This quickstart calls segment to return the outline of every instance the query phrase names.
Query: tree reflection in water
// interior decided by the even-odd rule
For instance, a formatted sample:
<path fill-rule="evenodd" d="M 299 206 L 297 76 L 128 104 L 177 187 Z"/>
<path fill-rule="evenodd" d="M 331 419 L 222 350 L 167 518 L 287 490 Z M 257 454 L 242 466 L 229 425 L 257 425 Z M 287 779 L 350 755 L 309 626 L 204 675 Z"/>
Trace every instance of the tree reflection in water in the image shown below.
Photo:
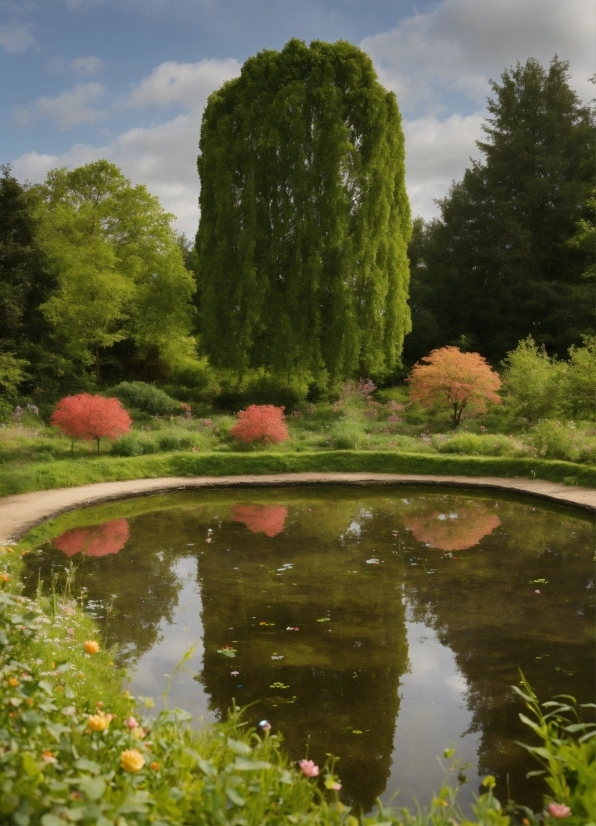
<path fill-rule="evenodd" d="M 280 505 L 258 505 L 252 504 L 246 505 L 240 504 L 236 504 L 231 507 L 231 513 L 233 521 L 244 523 L 249 530 L 253 533 L 263 532 L 270 537 L 275 537 L 284 530 L 286 518 L 288 514 L 288 509 Z"/>
<path fill-rule="evenodd" d="M 501 524 L 501 520 L 493 510 L 484 502 L 474 501 L 463 502 L 452 497 L 453 510 L 436 510 L 428 511 L 428 507 L 406 512 L 404 523 L 418 541 L 443 551 L 461 551 L 477 545 L 482 538 L 490 534 Z"/>
<path fill-rule="evenodd" d="M 112 520 L 91 528 L 79 528 L 66 531 L 53 540 L 53 545 L 68 556 L 72 556 L 80 552 L 89 557 L 101 557 L 118 553 L 125 545 L 129 538 L 129 525 L 126 518 Z"/>

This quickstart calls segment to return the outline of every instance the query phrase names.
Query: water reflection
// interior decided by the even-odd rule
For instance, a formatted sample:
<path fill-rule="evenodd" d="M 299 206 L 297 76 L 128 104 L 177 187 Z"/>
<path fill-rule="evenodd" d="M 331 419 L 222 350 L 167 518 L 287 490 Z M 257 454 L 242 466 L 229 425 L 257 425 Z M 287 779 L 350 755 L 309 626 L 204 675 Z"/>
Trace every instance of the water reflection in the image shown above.
<path fill-rule="evenodd" d="M 337 755 L 346 798 L 368 809 L 377 797 L 401 789 L 400 801 L 410 803 L 414 794 L 424 799 L 441 781 L 434 756 L 451 742 L 475 763 L 469 779 L 488 773 L 496 775 L 502 795 L 508 779 L 514 796 L 538 804 L 541 781 L 523 779 L 533 765 L 513 741 L 529 737 L 518 721 L 519 704 L 510 690 L 521 666 L 540 697 L 572 692 L 583 702 L 592 699 L 594 674 L 593 615 L 594 578 L 589 549 L 593 547 L 594 531 L 590 520 L 572 512 L 534 505 L 529 501 L 445 491 L 302 490 L 252 491 L 187 493 L 104 506 L 57 520 L 64 532 L 37 559 L 29 558 L 31 591 L 52 565 L 64 567 L 64 547 L 86 553 L 91 537 L 109 533 L 107 526 L 128 520 L 128 542 L 118 555 L 81 556 L 77 582 L 89 589 L 89 607 L 102 617 L 112 601 L 106 642 L 120 646 L 120 662 L 139 667 L 138 693 L 159 695 L 178 656 L 200 638 L 192 673 L 177 676 L 171 700 L 199 714 L 207 703 L 213 717 L 224 718 L 233 698 L 242 705 L 254 702 L 250 720 L 267 717 L 282 734 L 293 760 L 308 754 L 320 763 L 329 751 Z M 238 652 L 234 660 L 217 653 L 228 644 Z"/>
<path fill-rule="evenodd" d="M 252 504 L 246 505 L 240 504 L 236 504 L 231 507 L 231 514 L 234 521 L 244 523 L 251 533 L 263 532 L 270 537 L 276 536 L 284 530 L 286 518 L 288 514 L 288 509 L 280 505 L 258 505 Z"/>
<path fill-rule="evenodd" d="M 73 556 L 78 553 L 91 557 L 101 557 L 118 553 L 125 545 L 129 538 L 129 525 L 126 517 L 106 522 L 92 528 L 81 528 L 68 530 L 53 540 L 53 546 L 69 556 Z"/>
<path fill-rule="evenodd" d="M 404 524 L 419 542 L 444 551 L 461 551 L 475 546 L 502 523 L 494 510 L 494 504 L 492 512 L 486 503 L 475 501 L 462 501 L 461 497 L 444 497 L 441 509 L 429 511 L 427 502 L 409 509 L 404 518 Z"/>

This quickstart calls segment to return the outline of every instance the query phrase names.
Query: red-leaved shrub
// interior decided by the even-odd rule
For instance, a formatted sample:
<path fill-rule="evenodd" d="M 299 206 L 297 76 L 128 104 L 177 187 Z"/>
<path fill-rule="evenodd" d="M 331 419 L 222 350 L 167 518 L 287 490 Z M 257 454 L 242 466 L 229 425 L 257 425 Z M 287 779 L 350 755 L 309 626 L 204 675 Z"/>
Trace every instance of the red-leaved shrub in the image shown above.
<path fill-rule="evenodd" d="M 233 436 L 240 441 L 246 443 L 261 442 L 267 444 L 277 444 L 290 438 L 284 419 L 284 407 L 277 407 L 273 405 L 251 405 L 245 410 L 239 411 L 237 415 L 238 422 L 230 431 Z"/>
<path fill-rule="evenodd" d="M 77 395 L 65 397 L 59 401 L 51 419 L 52 424 L 58 426 L 61 431 L 72 439 L 81 439 L 89 441 L 96 440 L 98 453 L 100 439 L 105 438 L 113 440 L 130 431 L 132 421 L 128 413 L 117 398 L 106 398 L 102 396 L 83 393 Z"/>

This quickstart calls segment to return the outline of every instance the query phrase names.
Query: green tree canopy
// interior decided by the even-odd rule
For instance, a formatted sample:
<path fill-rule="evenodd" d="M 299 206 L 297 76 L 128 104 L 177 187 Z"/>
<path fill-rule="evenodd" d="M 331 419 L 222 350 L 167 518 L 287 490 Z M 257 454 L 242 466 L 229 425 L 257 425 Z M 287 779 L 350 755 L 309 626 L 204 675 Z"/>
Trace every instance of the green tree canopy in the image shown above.
<path fill-rule="evenodd" d="M 249 367 L 262 367 L 281 375 L 304 370 L 322 381 L 360 374 L 382 374 L 399 364 L 404 335 L 409 331 L 407 243 L 410 235 L 410 211 L 404 183 L 404 140 L 396 97 L 379 84 L 369 56 L 346 42 L 333 43 L 290 41 L 281 52 L 264 51 L 244 63 L 240 76 L 211 95 L 203 117 L 198 165 L 201 182 L 201 216 L 197 240 L 202 346 L 214 364 L 242 372 Z"/>
<path fill-rule="evenodd" d="M 58 169 L 50 172 L 44 185 L 38 188 L 40 225 L 39 238 L 57 276 L 58 288 L 41 308 L 75 359 L 83 363 L 94 363 L 98 379 L 102 354 L 118 342 L 129 342 L 135 359 L 158 360 L 171 367 L 195 358 L 195 343 L 191 336 L 191 300 L 194 289 L 193 278 L 184 265 L 180 246 L 171 225 L 172 216 L 163 210 L 158 200 L 142 186 L 133 187 L 116 166 L 103 160 L 72 170 Z"/>
<path fill-rule="evenodd" d="M 581 103 L 569 83 L 568 64 L 554 57 L 547 70 L 534 58 L 504 71 L 500 83 L 491 82 L 494 97 L 489 99 L 484 141 L 477 141 L 484 160 L 474 163 L 440 204 L 441 218 L 426 226 L 415 250 L 418 264 L 413 274 L 413 292 L 419 299 L 413 310 L 413 323 L 422 332 L 406 343 L 406 357 L 414 361 L 438 344 L 455 344 L 463 338 L 495 363 L 530 334 L 536 343 L 561 356 L 594 330 L 593 285 L 582 276 L 586 269 L 586 251 L 569 243 L 585 214 L 585 205 L 591 193 L 593 175 L 594 117 Z M 435 340 L 438 328 L 443 340 Z"/>

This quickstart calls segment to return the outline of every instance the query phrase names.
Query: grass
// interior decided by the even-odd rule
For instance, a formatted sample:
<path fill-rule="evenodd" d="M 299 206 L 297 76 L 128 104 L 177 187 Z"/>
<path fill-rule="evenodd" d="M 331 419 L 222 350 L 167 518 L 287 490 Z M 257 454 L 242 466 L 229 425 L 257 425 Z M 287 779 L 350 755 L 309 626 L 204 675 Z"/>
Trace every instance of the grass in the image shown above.
<path fill-rule="evenodd" d="M 89 457 L 84 461 L 67 459 L 50 463 L 35 462 L 0 470 L 0 496 L 108 481 L 117 481 L 174 476 L 214 476 L 311 472 L 359 472 L 536 478 L 568 484 L 596 487 L 596 470 L 592 467 L 561 461 L 527 458 L 483 456 L 465 456 L 446 454 L 340 450 L 336 451 L 285 452 L 265 451 L 247 453 L 217 452 L 204 453 L 177 452 L 122 458 L 106 456 Z"/>

